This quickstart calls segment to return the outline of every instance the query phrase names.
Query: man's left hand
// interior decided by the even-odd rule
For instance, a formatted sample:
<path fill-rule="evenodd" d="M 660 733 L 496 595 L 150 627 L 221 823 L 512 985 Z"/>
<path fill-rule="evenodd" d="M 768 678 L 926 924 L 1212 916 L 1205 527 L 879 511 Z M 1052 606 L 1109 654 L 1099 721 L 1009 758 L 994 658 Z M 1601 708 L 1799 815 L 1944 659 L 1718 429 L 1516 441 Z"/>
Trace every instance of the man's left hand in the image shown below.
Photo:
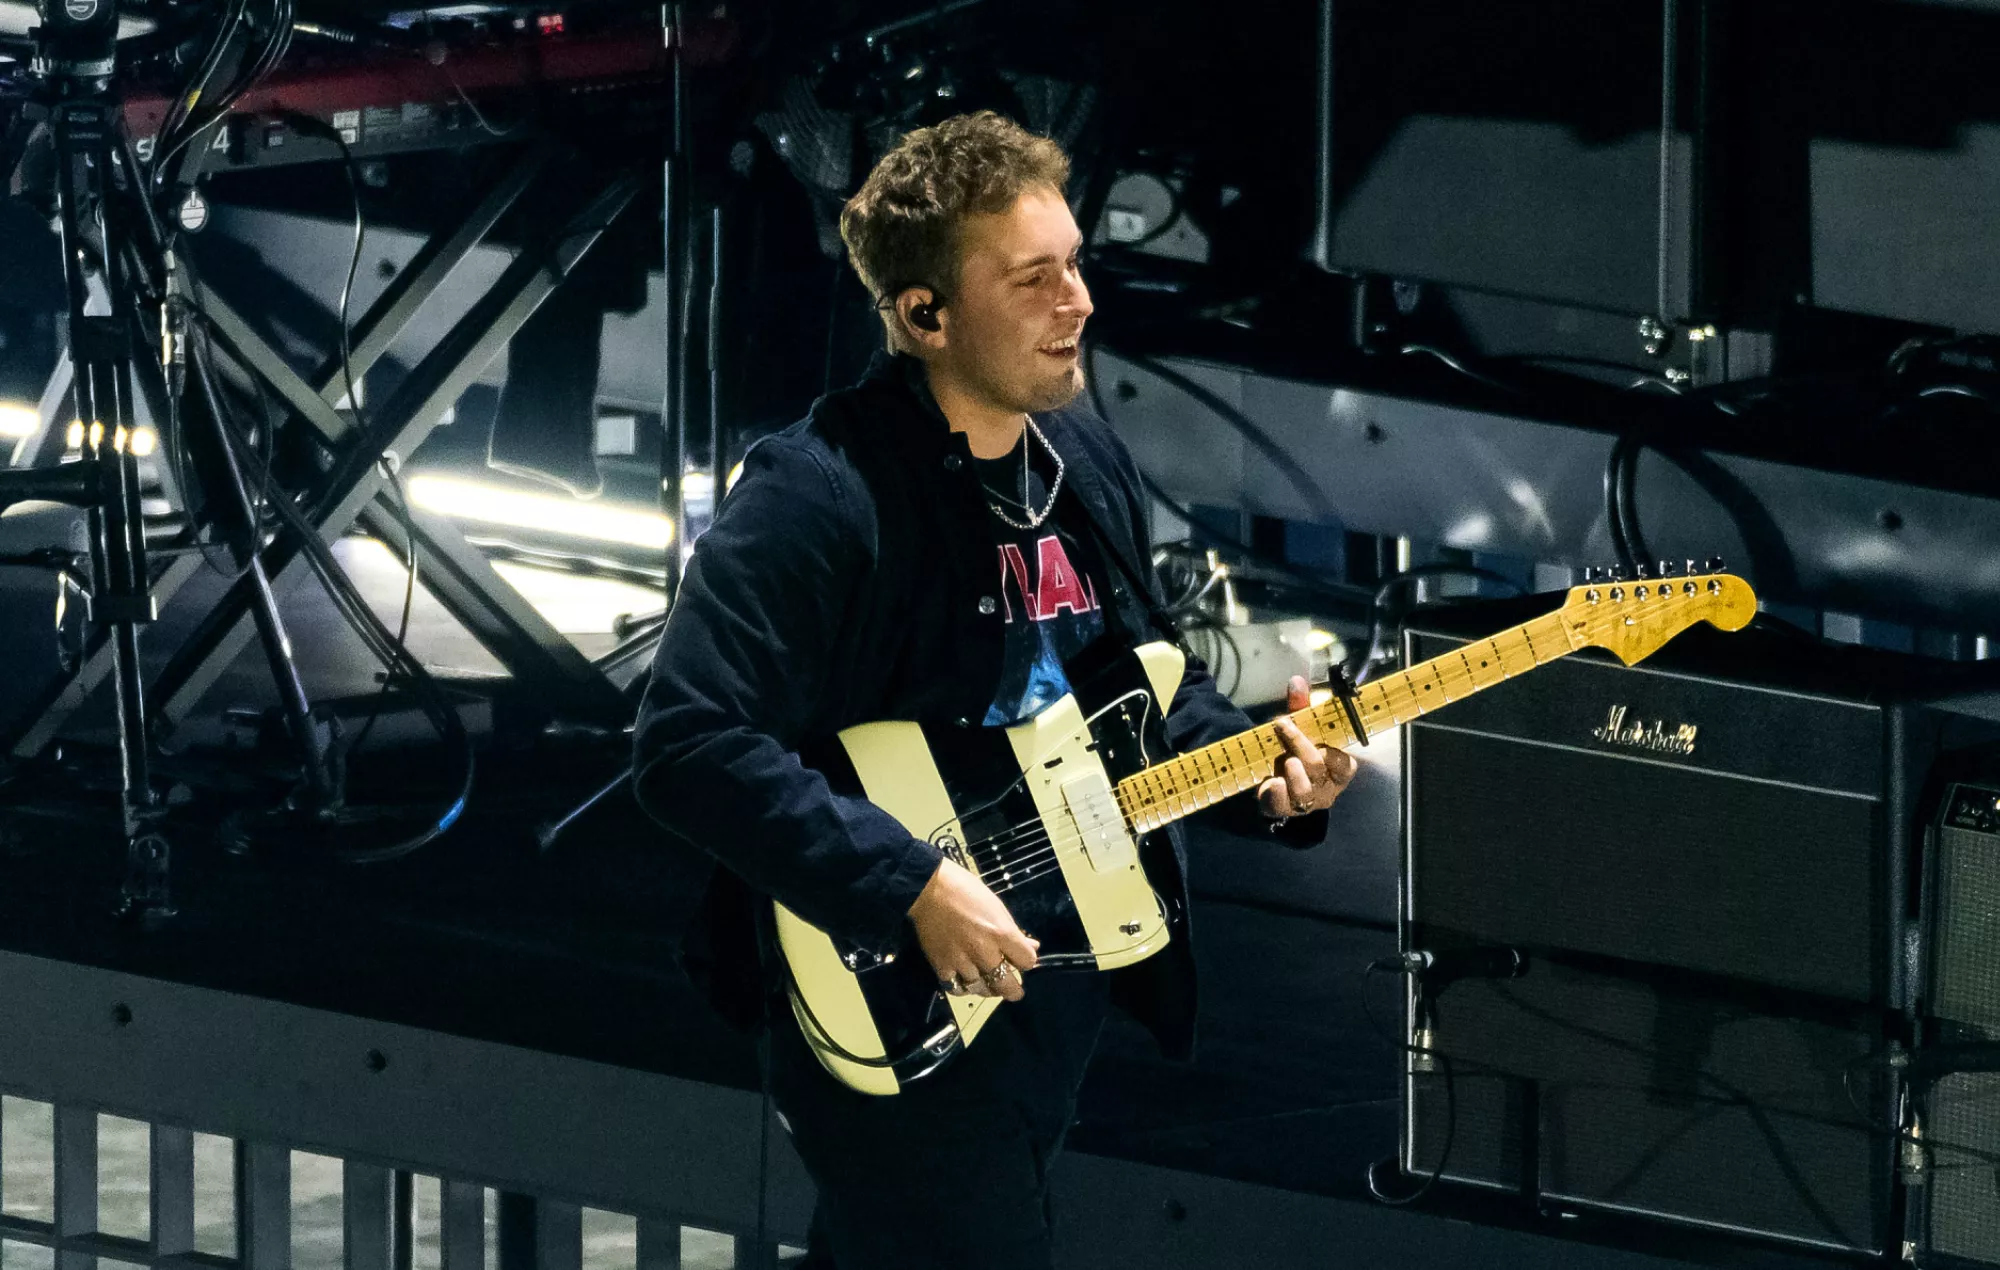
<path fill-rule="evenodd" d="M 1281 716 L 1275 723 L 1287 753 L 1277 762 L 1275 774 L 1258 786 L 1257 802 L 1267 817 L 1280 820 L 1328 808 L 1354 777 L 1359 764 L 1354 757 L 1338 749 L 1323 749 L 1314 744 L 1289 717 Z M 1294 676 L 1289 683 L 1287 710 L 1295 713 L 1310 705 L 1309 685 L 1303 677 Z"/>

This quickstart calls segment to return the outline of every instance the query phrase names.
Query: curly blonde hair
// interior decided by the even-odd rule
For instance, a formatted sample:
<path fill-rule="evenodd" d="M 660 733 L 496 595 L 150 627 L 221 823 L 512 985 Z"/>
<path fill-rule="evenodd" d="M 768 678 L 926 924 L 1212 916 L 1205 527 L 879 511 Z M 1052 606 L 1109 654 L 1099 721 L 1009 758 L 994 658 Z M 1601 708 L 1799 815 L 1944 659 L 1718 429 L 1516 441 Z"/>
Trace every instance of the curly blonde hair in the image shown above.
<path fill-rule="evenodd" d="M 969 214 L 1005 212 L 1030 187 L 1047 186 L 1061 193 L 1069 177 L 1070 161 L 1059 145 L 992 111 L 979 111 L 909 132 L 876 164 L 857 193 L 844 205 L 839 226 L 852 266 L 878 303 L 891 304 L 900 291 L 921 284 L 948 298 L 958 282 L 958 231 Z"/>

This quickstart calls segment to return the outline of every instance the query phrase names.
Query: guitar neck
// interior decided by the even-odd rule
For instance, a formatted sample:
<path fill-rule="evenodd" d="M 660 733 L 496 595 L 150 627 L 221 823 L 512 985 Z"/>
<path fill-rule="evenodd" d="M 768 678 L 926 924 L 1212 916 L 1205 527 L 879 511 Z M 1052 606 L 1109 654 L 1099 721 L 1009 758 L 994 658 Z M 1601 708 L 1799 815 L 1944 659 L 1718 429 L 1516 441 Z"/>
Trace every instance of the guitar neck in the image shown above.
<path fill-rule="evenodd" d="M 1481 641 L 1474 642 L 1359 688 L 1355 698 L 1356 712 L 1370 737 L 1566 655 L 1578 647 L 1560 613 L 1552 613 Z M 1148 832 L 1255 787 L 1271 776 L 1286 747 L 1274 724 L 1265 724 L 1136 773 L 1120 782 L 1116 790 L 1120 807 L 1135 832 Z M 1303 733 L 1321 747 L 1347 748 L 1359 742 L 1343 704 L 1337 699 L 1290 714 Z"/>

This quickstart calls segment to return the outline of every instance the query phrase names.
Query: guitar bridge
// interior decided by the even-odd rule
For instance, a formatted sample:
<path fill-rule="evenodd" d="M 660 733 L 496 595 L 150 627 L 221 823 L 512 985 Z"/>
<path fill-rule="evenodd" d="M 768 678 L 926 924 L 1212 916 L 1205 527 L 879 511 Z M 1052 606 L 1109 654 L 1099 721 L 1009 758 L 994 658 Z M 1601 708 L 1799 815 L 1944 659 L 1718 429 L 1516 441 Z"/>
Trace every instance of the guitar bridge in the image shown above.
<path fill-rule="evenodd" d="M 1137 866 L 1137 858 L 1114 793 L 1105 775 L 1100 771 L 1079 775 L 1061 785 L 1065 805 L 1077 829 L 1084 853 L 1093 869 L 1101 873 Z"/>

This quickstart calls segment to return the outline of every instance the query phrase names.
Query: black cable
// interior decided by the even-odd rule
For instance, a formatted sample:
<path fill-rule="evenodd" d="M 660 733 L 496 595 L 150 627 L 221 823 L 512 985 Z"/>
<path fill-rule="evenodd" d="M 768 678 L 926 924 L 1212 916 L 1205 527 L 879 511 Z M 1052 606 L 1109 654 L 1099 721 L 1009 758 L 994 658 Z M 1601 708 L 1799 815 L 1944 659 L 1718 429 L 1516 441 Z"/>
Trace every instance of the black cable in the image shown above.
<path fill-rule="evenodd" d="M 1639 565 L 1654 559 L 1639 525 L 1636 494 L 1636 476 L 1639 457 L 1648 444 L 1636 431 L 1627 431 L 1618 437 L 1608 456 L 1604 479 L 1607 524 L 1620 567 L 1634 574 Z"/>
<path fill-rule="evenodd" d="M 1213 637 L 1214 658 L 1202 657 L 1211 667 L 1211 672 L 1224 696 L 1231 696 L 1240 688 L 1244 662 L 1241 649 L 1225 623 L 1202 614 L 1191 614 L 1179 623 L 1192 644 L 1196 632 Z M 1225 678 L 1227 670 L 1227 687 L 1223 686 Z"/>
<path fill-rule="evenodd" d="M 1477 581 L 1491 582 L 1507 587 L 1516 595 L 1525 594 L 1527 589 L 1514 580 L 1496 572 L 1472 565 L 1441 563 L 1414 566 L 1400 571 L 1383 581 L 1375 590 L 1371 605 L 1368 643 L 1357 663 L 1349 666 L 1357 684 L 1368 680 L 1375 665 L 1387 659 L 1381 644 L 1389 600 L 1397 590 L 1429 577 L 1465 577 Z"/>
<path fill-rule="evenodd" d="M 1149 475 L 1140 471 L 1141 483 L 1148 495 L 1189 526 L 1190 530 L 1283 576 L 1289 582 L 1333 600 L 1349 603 L 1365 603 L 1371 594 L 1367 588 L 1322 577 L 1270 554 L 1202 522 L 1197 513 L 1165 491 Z"/>
<path fill-rule="evenodd" d="M 254 57 L 239 60 L 238 69 L 226 86 L 215 94 L 208 93 L 208 83 L 220 66 L 248 12 L 247 0 L 234 0 L 219 25 L 214 41 L 188 88 L 180 94 L 156 138 L 153 165 L 156 185 L 182 150 L 225 117 L 241 95 L 273 67 L 289 45 L 291 0 L 273 0 L 270 31 Z M 205 159 L 205 150 L 193 152 L 182 166 L 192 163 L 197 169 Z M 205 97 L 212 103 L 197 123 L 195 112 Z"/>
<path fill-rule="evenodd" d="M 348 863 L 379 863 L 404 857 L 441 836 L 460 818 L 469 802 L 476 772 L 476 760 L 471 739 L 457 710 L 449 703 L 425 667 L 389 634 L 312 524 L 283 489 L 236 426 L 217 390 L 206 358 L 190 346 L 198 378 L 223 434 L 223 444 L 232 445 L 243 465 L 266 492 L 269 505 L 298 540 L 307 563 L 343 619 L 384 666 L 391 682 L 400 674 L 410 681 L 427 716 L 447 744 L 459 747 L 463 755 L 462 776 L 457 794 L 443 812 L 420 832 L 403 840 L 374 848 L 342 849 L 336 858 Z M 199 314 L 198 293 L 194 294 L 195 310 Z"/>
<path fill-rule="evenodd" d="M 1226 422 L 1272 463 L 1322 519 L 1320 523 L 1339 523 L 1339 518 L 1325 492 L 1305 474 L 1291 454 L 1243 411 L 1183 373 L 1147 355 L 1113 348 L 1119 356 L 1172 385 Z"/>
<path fill-rule="evenodd" d="M 179 135 L 191 111 L 205 93 L 247 8 L 247 0 L 232 0 L 218 22 L 216 31 L 196 68 L 185 85 L 177 92 L 154 138 L 152 170 L 156 182 L 178 150 L 187 143 Z"/>
<path fill-rule="evenodd" d="M 1727 1100 L 1741 1107 L 1770 1151 L 1772 1161 L 1807 1211 L 1825 1231 L 1846 1246 L 1858 1246 L 1819 1199 L 1778 1136 L 1765 1108 L 1736 1086 L 1708 1072 L 1696 1069 L 1692 1075 L 1717 1089 Z M 1641 1057 L 1655 1057 L 1653 1050 L 1532 1004 L 1500 982 L 1491 983 L 1491 990 L 1515 1008 L 1532 1017 Z"/>
<path fill-rule="evenodd" d="M 1398 351 L 1401 356 L 1424 355 L 1433 358 L 1464 377 L 1504 393 L 1517 396 L 1522 395 L 1522 390 L 1471 368 L 1452 354 L 1431 345 L 1414 343 L 1401 346 Z"/>
<path fill-rule="evenodd" d="M 1633 431 L 1621 433 L 1607 462 L 1604 485 L 1607 524 L 1620 568 L 1635 572 L 1638 564 L 1653 559 L 1638 525 L 1635 490 L 1638 456 L 1647 443 Z M 1444 350 L 1426 344 L 1408 344 L 1398 351 L 1404 355 L 1426 354 L 1469 379 L 1510 394 L 1521 395 L 1524 390 L 1477 371 Z M 1631 370 L 1617 363 L 1583 357 L 1519 354 L 1500 359 L 1525 362 L 1544 361 Z M 1659 388 L 1681 397 L 1682 388 L 1660 377 L 1641 374 L 1625 389 Z"/>
<path fill-rule="evenodd" d="M 1455 1075 L 1451 1058 L 1428 1046 L 1419 1046 L 1399 1036 L 1392 1037 L 1380 1024 L 1369 1002 L 1367 988 L 1374 974 L 1394 970 L 1408 973 L 1407 965 L 1399 957 L 1369 962 L 1364 969 L 1360 997 L 1364 1014 L 1377 1034 L 1407 1057 L 1418 1056 L 1437 1063 L 1444 1077 L 1445 1101 L 1445 1133 L 1437 1164 L 1410 1194 L 1394 1197 L 1382 1189 L 1379 1178 L 1382 1169 L 1397 1162 L 1394 1154 L 1370 1164 L 1365 1173 L 1365 1182 L 1372 1197 L 1385 1205 L 1397 1207 L 1409 1206 L 1422 1200 L 1442 1177 L 1448 1166 L 1456 1135 L 1456 1104 Z M 1433 1003 L 1425 1007 L 1434 1018 L 1436 1008 Z"/>
<path fill-rule="evenodd" d="M 1366 602 L 1369 593 L 1366 589 L 1328 579 L 1306 570 L 1203 523 L 1194 511 L 1168 493 L 1142 469 L 1138 473 L 1145 492 L 1184 522 L 1191 530 L 1280 574 L 1300 586 L 1346 603 Z M 1086 386 L 1099 418 L 1108 422 L 1109 418 L 1097 380 L 1095 343 L 1084 346 L 1087 365 Z"/>
<path fill-rule="evenodd" d="M 1682 395 L 1681 387 L 1662 377 L 1624 363 L 1604 358 L 1554 353 L 1514 353 L 1487 355 L 1484 360 L 1490 362 L 1513 362 L 1531 365 L 1540 364 L 1577 366 L 1637 376 L 1625 386 L 1628 391 L 1643 385 L 1667 390 L 1676 395 Z"/>
<path fill-rule="evenodd" d="M 350 303 L 366 232 L 360 169 L 350 146 L 339 130 L 316 118 L 292 111 L 279 112 L 303 135 L 317 135 L 332 141 L 339 148 L 350 192 L 354 223 L 353 245 L 336 307 L 341 367 L 348 403 L 361 438 L 372 433 L 352 365 Z M 407 655 L 407 641 L 419 571 L 419 547 L 407 491 L 396 469 L 385 457 L 379 466 L 394 496 L 392 501 L 404 530 L 406 579 L 400 617 L 393 643 Z M 365 720 L 346 752 L 358 753 L 373 731 L 394 684 L 394 675 L 388 675 L 372 700 Z"/>
<path fill-rule="evenodd" d="M 176 166 L 175 159 L 203 134 L 224 121 L 241 97 L 271 72 L 290 49 L 296 0 L 273 0 L 268 17 L 268 29 L 252 54 L 248 39 L 230 80 L 220 90 L 209 92 L 209 85 L 242 27 L 249 26 L 247 0 L 234 0 L 218 25 L 215 37 L 189 85 L 178 94 L 154 140 L 154 156 L 146 185 L 148 202 L 154 196 L 197 181 L 209 154 L 206 145 L 189 152 Z M 205 99 L 209 106 L 198 119 L 195 112 Z"/>

